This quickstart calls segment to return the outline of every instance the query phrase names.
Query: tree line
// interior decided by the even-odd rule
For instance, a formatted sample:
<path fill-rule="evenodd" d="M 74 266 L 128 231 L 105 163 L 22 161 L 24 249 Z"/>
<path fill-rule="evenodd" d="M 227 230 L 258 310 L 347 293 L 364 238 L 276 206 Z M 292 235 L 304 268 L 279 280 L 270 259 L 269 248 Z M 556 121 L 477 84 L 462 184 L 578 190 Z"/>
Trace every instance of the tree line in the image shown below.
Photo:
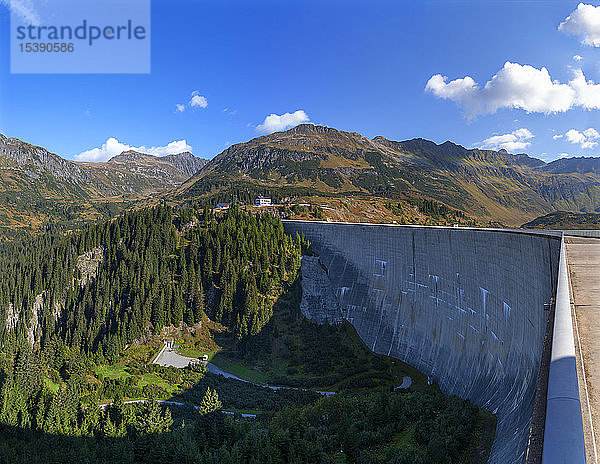
<path fill-rule="evenodd" d="M 302 407 L 292 406 L 249 420 L 218 413 L 219 399 L 208 389 L 200 411 L 170 411 L 153 402 L 130 405 L 117 402 L 105 411 L 90 408 L 80 413 L 80 427 L 77 434 L 43 434 L 32 430 L 0 425 L 0 460 L 6 463 L 55 462 L 104 463 L 163 463 L 167 461 L 203 464 L 247 464 L 270 463 L 324 464 L 343 463 L 370 464 L 446 464 L 469 458 L 465 453 L 476 422 L 477 408 L 457 397 L 444 398 L 440 393 L 406 393 L 382 392 L 353 395 L 340 394 Z M 185 418 L 175 425 L 171 414 L 183 413 Z"/>

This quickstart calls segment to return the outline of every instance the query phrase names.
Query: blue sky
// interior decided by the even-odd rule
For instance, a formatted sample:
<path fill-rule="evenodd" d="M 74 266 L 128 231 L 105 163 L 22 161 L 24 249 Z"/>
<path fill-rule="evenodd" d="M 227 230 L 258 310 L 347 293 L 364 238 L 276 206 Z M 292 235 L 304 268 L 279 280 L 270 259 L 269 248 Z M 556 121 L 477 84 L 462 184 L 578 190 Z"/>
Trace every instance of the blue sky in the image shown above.
<path fill-rule="evenodd" d="M 0 0 L 0 132 L 44 147 L 67 158 L 102 159 L 122 146 L 143 147 L 160 154 L 190 146 L 196 155 L 210 158 L 230 145 L 304 120 L 370 136 L 382 135 L 397 141 L 421 136 L 439 143 L 449 140 L 467 146 L 504 147 L 548 160 L 561 156 L 600 155 L 600 75 L 600 10 L 595 3 L 584 9 L 570 1 L 441 1 L 355 2 L 349 1 L 248 2 L 181 0 L 152 0 L 151 73 L 135 75 L 113 74 L 10 74 L 8 0 Z M 110 139 L 107 149 L 100 149 Z"/>

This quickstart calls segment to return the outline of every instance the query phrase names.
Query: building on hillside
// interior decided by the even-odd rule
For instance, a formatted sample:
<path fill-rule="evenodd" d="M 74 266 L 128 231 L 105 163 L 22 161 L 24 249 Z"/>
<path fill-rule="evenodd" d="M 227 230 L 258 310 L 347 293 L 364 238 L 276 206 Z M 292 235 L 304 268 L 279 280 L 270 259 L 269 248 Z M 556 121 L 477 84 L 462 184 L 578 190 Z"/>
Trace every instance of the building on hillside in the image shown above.
<path fill-rule="evenodd" d="M 270 206 L 272 203 L 271 198 L 267 197 L 259 196 L 259 197 L 255 199 L 255 206 Z"/>
<path fill-rule="evenodd" d="M 216 205 L 216 209 L 227 209 L 231 206 L 227 203 L 219 203 Z"/>

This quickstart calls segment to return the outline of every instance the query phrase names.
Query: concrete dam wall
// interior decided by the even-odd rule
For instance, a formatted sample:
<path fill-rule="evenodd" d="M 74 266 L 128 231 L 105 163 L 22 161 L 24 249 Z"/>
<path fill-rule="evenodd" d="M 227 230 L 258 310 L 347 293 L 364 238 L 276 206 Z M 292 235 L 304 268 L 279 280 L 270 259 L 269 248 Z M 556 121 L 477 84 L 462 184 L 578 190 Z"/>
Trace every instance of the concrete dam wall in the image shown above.
<path fill-rule="evenodd" d="M 548 305 L 554 296 L 561 245 L 560 236 L 506 231 L 446 228 L 283 221 L 287 234 L 304 233 L 319 258 L 304 258 L 302 263 L 303 293 L 301 308 L 305 315 L 318 321 L 338 322 L 343 318 L 352 323 L 367 346 L 377 353 L 388 355 L 414 366 L 437 382 L 444 393 L 466 398 L 498 415 L 498 424 L 489 462 L 501 464 L 525 462 L 536 387 L 548 315 Z"/>

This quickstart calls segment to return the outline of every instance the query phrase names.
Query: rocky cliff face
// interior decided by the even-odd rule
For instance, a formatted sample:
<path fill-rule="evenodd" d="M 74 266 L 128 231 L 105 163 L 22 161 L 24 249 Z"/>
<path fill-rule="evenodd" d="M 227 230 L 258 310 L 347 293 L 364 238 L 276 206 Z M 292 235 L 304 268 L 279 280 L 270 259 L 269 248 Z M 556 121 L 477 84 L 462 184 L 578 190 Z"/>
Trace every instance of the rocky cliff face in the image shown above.
<path fill-rule="evenodd" d="M 161 157 L 130 151 L 124 152 L 105 163 L 77 162 L 70 161 L 48 151 L 44 148 L 27 143 L 15 138 L 8 138 L 0 133 L 0 168 L 4 173 L 4 182 L 25 183 L 29 189 L 48 190 L 59 192 L 64 196 L 70 197 L 70 190 L 76 190 L 76 196 L 103 196 L 124 193 L 141 193 L 145 191 L 170 188 L 178 185 L 197 172 L 206 161 L 196 157 L 189 152 Z"/>
<path fill-rule="evenodd" d="M 189 152 L 161 157 L 130 150 L 126 151 L 104 163 L 81 163 L 82 166 L 91 171 L 106 184 L 113 188 L 123 192 L 138 192 L 162 190 L 178 186 L 198 171 L 206 161 L 196 157 Z"/>
<path fill-rule="evenodd" d="M 336 295 L 327 274 L 327 270 L 317 257 L 309 256 L 303 256 L 301 262 L 302 286 L 302 299 L 300 304 L 300 308 L 303 315 L 309 319 L 313 320 L 320 324 L 326 323 L 333 324 L 338 324 L 342 322 L 343 318 Z"/>
<path fill-rule="evenodd" d="M 175 167 L 181 171 L 188 177 L 190 177 L 197 173 L 208 161 L 208 160 L 194 156 L 191 152 L 183 152 L 178 154 L 164 156 L 162 159 L 171 164 Z"/>
<path fill-rule="evenodd" d="M 373 142 L 359 134 L 340 131 L 326 127 L 307 124 L 303 124 L 287 131 L 263 136 L 249 141 L 231 146 L 208 163 L 207 168 L 222 172 L 280 170 L 290 163 L 301 163 L 309 161 L 316 161 L 318 167 L 321 161 L 326 161 L 333 157 L 356 159 L 373 147 Z"/>
<path fill-rule="evenodd" d="M 600 175 L 600 158 L 586 157 L 575 157 L 573 158 L 565 158 L 556 160 L 541 167 L 541 170 L 557 174 L 564 174 L 573 173 Z"/>
<path fill-rule="evenodd" d="M 15 138 L 8 138 L 0 133 L 0 166 L 6 169 L 11 168 L 20 170 L 30 177 L 37 178 L 40 174 L 47 173 L 56 178 L 61 180 L 68 179 L 75 182 L 86 183 L 91 183 L 94 179 L 86 170 L 69 161 L 49 152 L 45 149 L 41 147 L 32 145 Z"/>
<path fill-rule="evenodd" d="M 198 159 L 189 152 L 161 157 L 129 150 L 122 153 L 112 158 L 107 162 L 87 162 L 78 164 L 90 172 L 105 185 L 121 193 L 146 193 L 162 191 L 178 186 L 191 176 L 190 172 L 196 173 L 205 160 Z"/>

